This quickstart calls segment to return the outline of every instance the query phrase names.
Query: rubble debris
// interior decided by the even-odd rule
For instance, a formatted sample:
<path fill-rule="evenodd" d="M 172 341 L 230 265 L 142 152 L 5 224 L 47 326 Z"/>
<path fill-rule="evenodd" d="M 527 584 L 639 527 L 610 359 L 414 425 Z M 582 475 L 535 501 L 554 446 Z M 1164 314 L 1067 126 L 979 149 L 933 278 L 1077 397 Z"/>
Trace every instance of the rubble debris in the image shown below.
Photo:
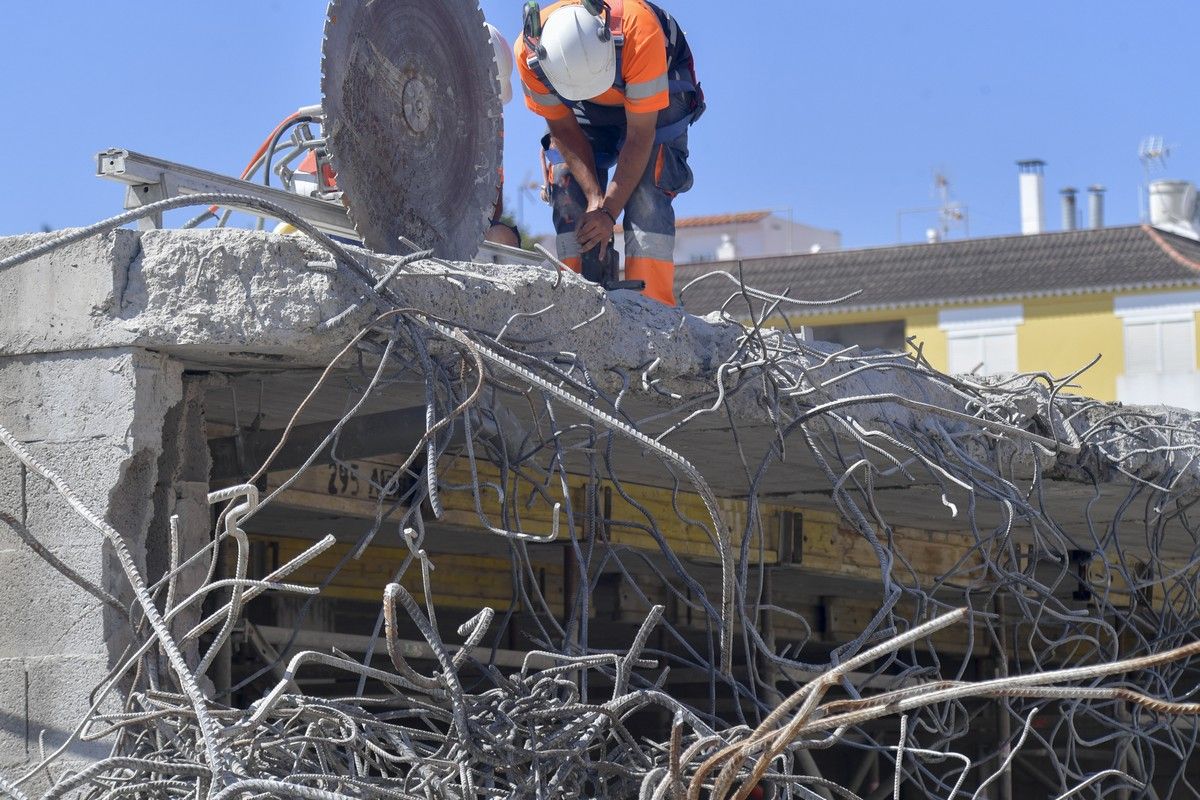
<path fill-rule="evenodd" d="M 395 581 L 382 588 L 382 637 L 394 669 L 382 670 L 334 651 L 284 654 L 262 674 L 283 671 L 274 687 L 250 707 L 234 708 L 212 693 L 206 675 L 249 600 L 265 591 L 312 595 L 321 587 L 288 583 L 288 574 L 332 544 L 328 539 L 267 575 L 251 576 L 242 524 L 274 501 L 256 486 L 271 458 L 241 485 L 210 495 L 221 511 L 212 542 L 195 552 L 172 551 L 168 574 L 151 583 L 127 557 L 120 562 L 136 600 L 128 616 L 135 642 L 102 687 L 72 737 L 111 742 L 111 756 L 81 770 L 53 774 L 60 748 L 24 774 L 5 777 L 0 793 L 17 799 L 36 776 L 53 775 L 49 797 L 524 797 L 635 796 L 647 798 L 858 796 L 857 790 L 812 774 L 811 750 L 845 747 L 873 751 L 894 766 L 895 796 L 902 782 L 950 800 L 977 775 L 978 795 L 1004 775 L 1031 735 L 1041 742 L 1061 797 L 1182 782 L 1186 758 L 1174 777 L 1154 771 L 1154 753 L 1178 752 L 1195 733 L 1199 551 L 1190 512 L 1200 485 L 1200 418 L 1176 410 L 1125 408 L 1068 395 L 1068 380 L 1029 374 L 988 380 L 938 374 L 921 357 L 835 348 L 765 325 L 790 298 L 763 295 L 731 278 L 731 302 L 752 310 L 750 326 L 717 315 L 705 322 L 565 279 L 522 274 L 537 289 L 513 305 L 430 303 L 432 284 L 446 294 L 480 291 L 514 277 L 507 272 L 418 258 L 402 263 L 340 247 L 310 232 L 336 266 L 341 306 L 320 299 L 341 325 L 320 335 L 341 345 L 318 383 L 338 368 L 356 375 L 344 418 L 332 426 L 320 452 L 382 384 L 415 384 L 425 396 L 425 433 L 379 496 L 379 518 L 354 545 L 360 554 L 381 536 L 397 538 L 411 555 L 402 568 L 429 577 L 425 524 L 440 516 L 446 494 L 468 492 L 483 530 L 509 543 L 515 577 L 529 569 L 528 546 L 549 540 L 573 544 L 581 581 L 565 620 L 532 591 L 524 596 L 545 622 L 536 655 L 553 665 L 507 672 L 472 655 L 501 624 L 487 607 L 457 632 L 462 644 L 444 639 L 430 591 L 421 603 Z M 753 510 L 770 479 L 801 467 L 855 535 L 870 543 L 878 561 L 878 611 L 822 662 L 803 662 L 798 645 L 779 649 L 762 628 L 763 617 L 798 615 L 773 603 L 764 586 L 764 521 L 752 512 L 734 528 L 709 484 L 718 471 L 744 475 L 744 498 Z M 710 628 L 708 652 L 693 648 L 656 604 L 625 652 L 597 652 L 587 640 L 588 588 L 602 561 L 632 584 L 632 556 L 603 542 L 594 510 L 565 490 L 568 474 L 582 474 L 622 492 L 630 452 L 657 466 L 678 498 L 697 495 L 708 518 L 645 516 L 634 523 L 662 549 L 658 577 Z M 931 579 L 917 575 L 880 503 L 883 486 L 930 500 L 924 514 L 954 517 L 974 540 L 968 554 Z M 2 426 L 0 440 L 122 554 L 122 538 Z M 708 592 L 666 536 L 672 525 L 702 529 L 721 573 L 718 592 Z M 296 676 L 313 664 L 363 676 L 357 696 L 321 698 L 296 692 Z M 954 749 L 978 713 L 981 698 L 1014 728 L 986 754 Z M 1117 509 L 1107 522 L 1092 521 L 1089 502 L 1070 520 L 1044 494 L 1057 482 L 1105 495 Z M 420 630 L 439 668 L 419 673 L 395 646 L 396 602 Z M 695 464 L 674 443 L 692 428 L 733 441 L 724 463 Z M 1084 724 L 1122 738 L 1111 768 L 1096 772 L 1080 759 Z M 705 670 L 712 686 L 708 702 L 675 698 L 663 689 L 672 666 Z M 973 679 L 966 666 L 985 641 L 1015 674 Z M 219 608 L 183 635 L 168 626 L 175 615 L 210 596 L 220 597 Z M 670 736 L 652 741 L 629 720 L 651 709 L 672 719 Z M 940 657 L 933 637 L 954 626 L 968 631 L 964 658 Z M 210 581 L 185 598 L 175 584 L 184 568 L 208 562 Z M 133 219 L 120 220 L 36 245 L 40 255 Z M 900 715 L 900 736 L 885 740 L 863 725 L 872 719 Z M 551 530 L 522 521 L 534 501 L 555 509 Z M 237 554 L 232 577 L 212 578 L 221 551 Z M 447 479 L 448 463 L 472 476 L 465 488 Z M 541 301 L 561 296 L 571 321 Z M 592 337 L 586 357 L 563 346 Z M 110 602 L 105 587 L 84 586 L 98 602 Z M 32 256 L 25 252 L 0 261 L 0 271 Z M 467 666 L 487 681 L 463 682 Z"/>

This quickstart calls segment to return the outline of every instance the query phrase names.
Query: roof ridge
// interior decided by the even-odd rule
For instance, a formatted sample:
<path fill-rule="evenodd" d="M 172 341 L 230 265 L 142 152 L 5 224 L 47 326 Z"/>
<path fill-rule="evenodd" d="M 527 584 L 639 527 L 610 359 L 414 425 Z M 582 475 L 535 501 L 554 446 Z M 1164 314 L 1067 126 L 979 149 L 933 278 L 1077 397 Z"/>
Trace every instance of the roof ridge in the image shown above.
<path fill-rule="evenodd" d="M 878 253 L 889 250 L 897 251 L 921 248 L 957 249 L 982 243 L 993 243 L 1005 240 L 1016 240 L 1033 242 L 1054 238 L 1073 236 L 1082 236 L 1129 231 L 1142 227 L 1136 224 L 1110 226 L 1099 229 L 1083 229 L 1071 231 L 1051 231 L 1038 234 L 1005 234 L 944 241 L 934 243 L 916 242 L 848 248 L 836 250 L 825 250 L 814 253 L 799 253 L 739 258 L 738 261 L 748 264 L 759 262 L 791 259 L 828 258 L 863 253 Z M 722 264 L 735 263 L 730 261 L 713 261 L 709 262 L 693 262 L 677 264 L 677 268 L 691 269 Z"/>
<path fill-rule="evenodd" d="M 1180 265 L 1193 271 L 1200 273 L 1200 262 L 1183 255 L 1171 244 L 1165 238 L 1160 231 L 1148 224 L 1142 224 L 1141 228 L 1158 247 L 1169 257 Z"/>
<path fill-rule="evenodd" d="M 680 217 L 680 219 L 715 217 L 752 215 L 764 214 L 768 215 L 772 213 L 772 209 L 748 209 L 750 210 L 735 211 L 717 212 L 701 214 L 693 214 Z"/>

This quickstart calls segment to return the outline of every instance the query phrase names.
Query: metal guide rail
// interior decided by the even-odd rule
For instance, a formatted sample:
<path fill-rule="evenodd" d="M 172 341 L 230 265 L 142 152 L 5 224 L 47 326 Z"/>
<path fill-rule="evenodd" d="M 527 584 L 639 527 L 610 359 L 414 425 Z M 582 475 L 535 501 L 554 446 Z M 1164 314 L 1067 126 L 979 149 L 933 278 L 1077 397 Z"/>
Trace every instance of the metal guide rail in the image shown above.
<path fill-rule="evenodd" d="M 358 242 L 360 238 L 343 207 L 338 204 L 142 154 L 124 148 L 113 148 L 96 154 L 96 176 L 126 184 L 125 209 L 136 209 L 164 199 L 188 195 L 215 192 L 254 197 L 277 205 L 305 219 L 324 232 Z M 477 260 L 492 263 L 543 265 L 546 259 L 540 254 L 488 242 L 482 242 Z M 161 213 L 148 216 L 138 222 L 139 230 L 154 230 L 163 228 L 163 219 Z M 239 204 L 235 198 L 226 206 L 260 216 L 260 210 Z"/>
<path fill-rule="evenodd" d="M 160 200 L 184 195 L 217 192 L 256 197 L 278 205 L 307 220 L 326 233 L 358 240 L 357 235 L 343 208 L 328 202 L 238 179 L 201 169 L 156 158 L 125 149 L 113 148 L 97 154 L 97 176 L 126 184 L 125 209 L 135 209 Z M 141 230 L 162 228 L 162 215 L 157 213 L 138 222 Z M 259 215 L 257 210 L 243 207 L 239 209 Z M 235 200 L 229 207 L 240 208 Z"/>

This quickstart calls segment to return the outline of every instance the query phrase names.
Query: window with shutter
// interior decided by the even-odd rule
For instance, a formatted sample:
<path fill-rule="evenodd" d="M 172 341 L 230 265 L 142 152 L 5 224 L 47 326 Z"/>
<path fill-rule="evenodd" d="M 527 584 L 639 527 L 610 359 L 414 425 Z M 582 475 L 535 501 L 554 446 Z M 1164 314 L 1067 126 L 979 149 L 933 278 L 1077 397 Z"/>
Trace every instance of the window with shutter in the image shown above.
<path fill-rule="evenodd" d="M 1162 371 L 1174 373 L 1194 371 L 1196 365 L 1195 348 L 1195 331 L 1193 318 L 1162 322 L 1160 332 L 1160 348 L 1162 355 Z"/>
<path fill-rule="evenodd" d="M 1017 344 L 1017 327 L 1024 322 L 1022 305 L 1008 305 L 949 309 L 939 312 L 939 327 L 947 333 L 948 349 L 948 372 L 961 374 L 965 373 L 994 374 L 1018 371 Z"/>
<path fill-rule="evenodd" d="M 1155 322 L 1135 322 L 1127 319 L 1125 326 L 1125 373 L 1133 375 L 1154 373 L 1160 371 L 1159 323 Z"/>
<path fill-rule="evenodd" d="M 1017 372 L 1016 334 L 1012 332 L 973 332 L 952 334 L 949 338 L 949 373 L 958 374 L 975 372 L 986 375 Z"/>
<path fill-rule="evenodd" d="M 949 359 L 948 371 L 952 374 L 963 374 L 973 372 L 982 365 L 985 359 L 982 338 L 978 336 L 963 336 L 949 338 Z"/>
<path fill-rule="evenodd" d="M 986 374 L 1008 373 L 1017 372 L 1016 332 L 986 334 L 983 338 L 984 360 L 984 367 L 982 371 Z"/>
<path fill-rule="evenodd" d="M 1114 312 L 1123 320 L 1125 368 L 1117 380 L 1117 396 L 1121 401 L 1133 404 L 1173 406 L 1200 410 L 1200 375 L 1196 363 L 1196 314 L 1200 309 L 1200 291 L 1120 296 L 1114 300 Z"/>

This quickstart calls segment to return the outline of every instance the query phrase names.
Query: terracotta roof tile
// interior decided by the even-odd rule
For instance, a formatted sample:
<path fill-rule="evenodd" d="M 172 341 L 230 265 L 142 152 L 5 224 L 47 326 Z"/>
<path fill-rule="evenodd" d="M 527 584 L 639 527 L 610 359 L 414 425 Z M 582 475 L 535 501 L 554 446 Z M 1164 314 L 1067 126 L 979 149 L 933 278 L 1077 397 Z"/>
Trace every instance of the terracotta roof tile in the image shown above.
<path fill-rule="evenodd" d="M 692 228 L 742 224 L 753 224 L 762 221 L 770 216 L 771 211 L 756 211 L 698 216 L 680 218 L 676 220 L 676 228 Z"/>
<path fill-rule="evenodd" d="M 675 229 L 688 228 L 713 227 L 744 224 L 753 224 L 764 220 L 771 216 L 772 211 L 752 211 L 676 218 Z M 619 233 L 623 231 L 623 226 L 618 225 L 615 230 Z"/>

